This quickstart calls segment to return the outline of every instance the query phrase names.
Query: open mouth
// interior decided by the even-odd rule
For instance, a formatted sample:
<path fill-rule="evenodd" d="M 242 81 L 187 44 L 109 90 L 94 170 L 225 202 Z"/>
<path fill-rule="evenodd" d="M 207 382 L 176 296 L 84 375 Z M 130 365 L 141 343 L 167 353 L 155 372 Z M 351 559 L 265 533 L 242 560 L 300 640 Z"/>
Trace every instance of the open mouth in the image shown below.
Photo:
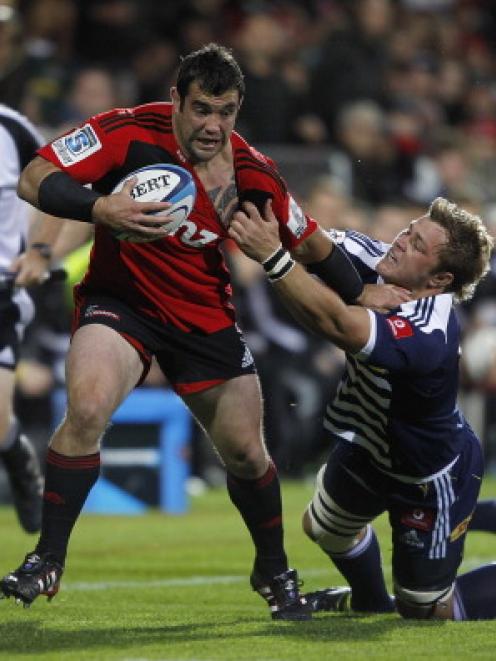
<path fill-rule="evenodd" d="M 220 139 L 202 138 L 197 138 L 196 141 L 200 146 L 201 148 L 206 149 L 214 149 L 218 147 L 220 143 Z"/>

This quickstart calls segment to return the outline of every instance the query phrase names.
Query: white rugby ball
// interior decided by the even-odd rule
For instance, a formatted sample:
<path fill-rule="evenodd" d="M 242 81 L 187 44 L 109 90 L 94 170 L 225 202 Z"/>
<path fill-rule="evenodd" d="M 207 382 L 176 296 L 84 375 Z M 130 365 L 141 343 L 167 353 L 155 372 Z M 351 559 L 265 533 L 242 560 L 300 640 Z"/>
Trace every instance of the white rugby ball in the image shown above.
<path fill-rule="evenodd" d="M 194 205 L 196 194 L 196 187 L 192 175 L 185 169 L 176 165 L 165 163 L 160 163 L 141 168 L 127 174 L 114 188 L 112 193 L 120 192 L 126 182 L 133 177 L 137 177 L 137 182 L 131 190 L 131 197 L 140 202 L 159 202 L 164 201 L 172 203 L 171 207 L 165 210 L 149 214 L 156 216 L 163 217 L 167 219 L 163 227 L 167 230 L 167 234 L 173 234 L 189 215 Z M 112 232 L 119 240 L 135 242 L 146 242 L 156 240 L 151 238 L 143 238 L 127 230 L 119 231 Z"/>

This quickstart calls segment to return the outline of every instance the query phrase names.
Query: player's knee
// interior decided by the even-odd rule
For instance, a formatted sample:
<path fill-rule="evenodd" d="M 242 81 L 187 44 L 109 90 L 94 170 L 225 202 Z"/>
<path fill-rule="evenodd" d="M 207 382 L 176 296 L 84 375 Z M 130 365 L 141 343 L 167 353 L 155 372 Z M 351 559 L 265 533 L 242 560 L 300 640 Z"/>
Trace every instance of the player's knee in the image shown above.
<path fill-rule="evenodd" d="M 309 538 L 317 544 L 329 555 L 339 555 L 347 552 L 353 548 L 363 537 L 366 531 L 366 527 L 364 528 L 359 527 L 349 532 L 344 533 L 341 527 L 339 532 L 331 527 L 324 527 L 318 519 L 314 515 L 310 505 L 304 513 L 302 521 L 302 526 L 305 533 Z"/>
<path fill-rule="evenodd" d="M 217 449 L 228 472 L 238 477 L 245 479 L 256 479 L 260 477 L 267 471 L 270 462 L 270 458 L 261 440 L 254 439 L 241 443 L 237 439 L 236 443 L 223 442 L 220 446 L 216 444 Z"/>
<path fill-rule="evenodd" d="M 336 555 L 348 552 L 363 538 L 367 528 L 364 524 L 364 517 L 358 517 L 341 508 L 326 491 L 323 481 L 325 466 L 323 466 L 317 475 L 316 482 L 316 489 L 312 500 L 304 513 L 302 523 L 303 529 L 306 535 L 326 552 L 331 555 Z"/>
<path fill-rule="evenodd" d="M 75 397 L 71 397 L 66 416 L 66 424 L 79 433 L 83 434 L 88 433 L 91 435 L 102 433 L 108 423 L 113 408 L 109 399 L 105 393 L 100 393 L 96 390 L 85 396 L 80 395 Z"/>
<path fill-rule="evenodd" d="M 429 591 L 413 590 L 404 588 L 395 584 L 394 591 L 396 599 L 396 609 L 401 616 L 406 619 L 453 619 L 453 597 L 454 585 L 441 590 Z"/>

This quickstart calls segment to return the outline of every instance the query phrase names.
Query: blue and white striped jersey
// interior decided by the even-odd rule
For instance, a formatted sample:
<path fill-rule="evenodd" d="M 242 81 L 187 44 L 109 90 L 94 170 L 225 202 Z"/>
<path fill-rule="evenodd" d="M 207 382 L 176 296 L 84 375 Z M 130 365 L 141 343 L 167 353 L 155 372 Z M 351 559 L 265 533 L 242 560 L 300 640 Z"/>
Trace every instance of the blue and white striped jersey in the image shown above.
<path fill-rule="evenodd" d="M 408 482 L 423 482 L 446 471 L 455 462 L 468 434 L 474 434 L 457 408 L 459 345 L 459 326 L 454 309 L 452 293 L 407 302 L 386 315 L 370 311 L 371 331 L 367 344 L 358 354 L 347 356 L 346 369 L 335 398 L 327 408 L 324 423 L 325 428 L 346 441 L 358 444 L 370 453 L 375 464 L 386 473 Z M 332 238 L 346 251 L 359 271 L 365 283 L 382 283 L 374 268 L 390 246 L 353 231 L 331 233 Z"/>

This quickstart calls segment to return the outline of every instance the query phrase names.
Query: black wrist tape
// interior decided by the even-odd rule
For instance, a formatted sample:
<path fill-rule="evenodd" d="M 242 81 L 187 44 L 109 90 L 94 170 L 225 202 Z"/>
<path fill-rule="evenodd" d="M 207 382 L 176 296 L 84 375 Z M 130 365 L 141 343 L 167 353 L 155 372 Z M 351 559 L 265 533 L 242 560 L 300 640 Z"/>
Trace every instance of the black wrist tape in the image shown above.
<path fill-rule="evenodd" d="M 294 267 L 295 263 L 288 251 L 286 251 L 281 245 L 273 254 L 262 263 L 262 265 L 270 281 L 275 282 L 283 277 Z"/>
<path fill-rule="evenodd" d="M 363 282 L 357 270 L 348 256 L 336 243 L 333 249 L 329 256 L 322 261 L 309 264 L 306 265 L 307 271 L 316 275 L 326 284 L 331 288 L 335 290 L 346 303 L 353 303 L 363 291 Z"/>
<path fill-rule="evenodd" d="M 68 174 L 58 171 L 49 174 L 42 181 L 39 187 L 38 196 L 39 209 L 46 213 L 52 215 L 63 218 L 67 218 L 92 223 L 92 209 L 97 199 L 103 195 L 85 187 L 73 179 Z"/>

